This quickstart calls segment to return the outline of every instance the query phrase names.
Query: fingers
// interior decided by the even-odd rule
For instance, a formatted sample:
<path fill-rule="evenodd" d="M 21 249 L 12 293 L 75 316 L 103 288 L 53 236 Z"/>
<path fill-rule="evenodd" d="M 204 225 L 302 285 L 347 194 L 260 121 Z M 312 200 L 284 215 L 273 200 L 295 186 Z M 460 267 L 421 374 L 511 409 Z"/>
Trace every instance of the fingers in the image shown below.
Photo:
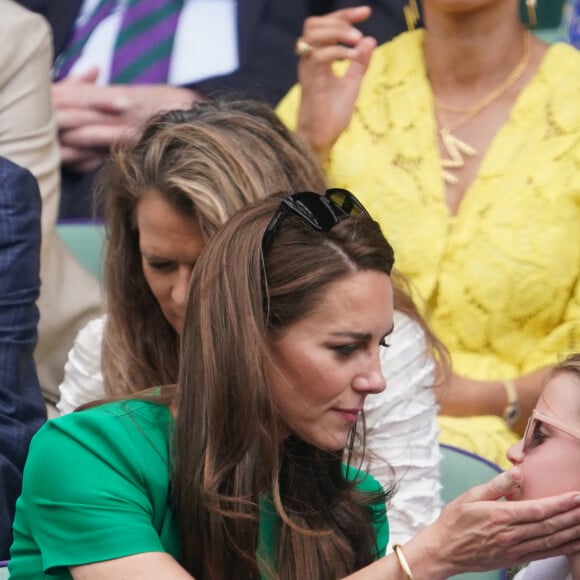
<path fill-rule="evenodd" d="M 527 500 L 511 502 L 473 503 L 473 507 L 487 509 L 485 506 L 493 505 L 493 510 L 490 514 L 489 527 L 494 530 L 494 542 L 505 550 L 502 556 L 509 563 L 528 561 L 572 552 L 580 547 L 580 495 L 577 491 L 536 500 Z M 493 480 L 498 491 L 503 485 L 505 490 L 509 485 L 509 472 L 503 482 L 500 475 Z"/>
<path fill-rule="evenodd" d="M 344 8 L 328 14 L 333 15 L 339 18 L 349 21 L 353 23 L 357 23 L 362 22 L 366 20 L 370 17 L 372 11 L 370 5 L 361 5 L 363 6 L 350 7 Z"/>
<path fill-rule="evenodd" d="M 580 507 L 580 492 L 570 492 L 561 495 L 549 497 L 537 500 L 524 500 L 499 504 L 508 512 L 511 523 L 521 523 L 542 521 Z M 500 474 L 488 482 L 475 487 L 458 497 L 454 502 L 463 503 L 468 503 L 480 501 L 494 501 L 507 496 L 522 484 L 522 472 L 518 467 L 514 467 L 509 470 Z M 571 516 L 570 526 L 576 522 L 575 517 Z"/>
<path fill-rule="evenodd" d="M 56 114 L 57 125 L 60 133 L 88 125 L 111 125 L 121 123 L 121 117 L 117 115 L 106 114 L 92 109 L 74 107 L 58 108 Z"/>
<path fill-rule="evenodd" d="M 493 501 L 504 497 L 508 495 L 520 485 L 522 480 L 522 475 L 520 469 L 516 467 L 502 473 L 486 483 L 477 486 L 469 490 L 460 496 L 456 501 L 466 502 L 481 501 Z"/>
<path fill-rule="evenodd" d="M 556 521 L 556 527 L 563 525 L 571 526 L 580 523 L 580 492 L 570 492 L 561 495 L 549 497 L 537 500 L 525 500 L 508 503 L 514 515 L 513 522 L 520 523 L 546 521 L 553 517 L 553 521 L 548 523 L 546 530 L 548 532 L 552 531 L 549 527 Z"/>
<path fill-rule="evenodd" d="M 97 81 L 99 74 L 99 68 L 95 66 L 91 66 L 88 70 L 80 74 L 71 75 L 67 77 L 67 81 L 71 82 L 84 83 L 89 83 L 93 84 Z"/>
<path fill-rule="evenodd" d="M 307 18 L 304 23 L 303 34 L 305 36 L 310 32 L 312 28 L 320 27 L 342 25 L 352 28 L 350 25 L 362 22 L 368 19 L 371 14 L 371 10 L 370 6 L 360 6 L 337 10 L 321 16 L 312 16 Z"/>
<path fill-rule="evenodd" d="M 331 65 L 334 61 L 347 60 L 356 66 L 350 71 L 352 75 L 356 72 L 356 76 L 362 77 L 368 67 L 372 53 L 376 45 L 376 41 L 369 37 L 365 37 L 356 47 L 351 48 L 340 45 L 333 45 L 314 49 L 307 58 L 302 59 L 301 66 L 318 67 L 325 67 Z"/>
<path fill-rule="evenodd" d="M 68 108 L 84 109 L 114 114 L 122 114 L 131 108 L 133 104 L 124 87 L 120 86 L 95 86 L 94 84 L 82 82 L 78 80 L 67 80 L 52 84 L 52 98 L 57 111 Z"/>
<path fill-rule="evenodd" d="M 306 20 L 302 38 L 312 49 L 304 51 L 299 61 L 298 76 L 302 91 L 298 116 L 297 130 L 313 149 L 321 161 L 325 159 L 332 146 L 350 121 L 363 77 L 368 67 L 376 42 L 372 37 L 366 37 L 352 24 L 367 19 L 370 14 L 370 7 L 366 6 L 340 10 L 321 17 L 311 17 Z M 346 61 L 349 67 L 344 67 L 339 71 L 333 67 L 336 61 Z"/>
<path fill-rule="evenodd" d="M 580 525 L 578 525 L 545 537 L 537 537 L 534 541 L 529 543 L 529 550 L 523 558 L 518 558 L 519 562 L 527 562 L 562 555 L 566 556 L 575 554 L 580 552 Z"/>
<path fill-rule="evenodd" d="M 578 552 L 580 548 L 580 506 L 573 504 L 573 498 L 561 498 L 555 505 L 543 506 L 532 515 L 528 514 L 524 516 L 532 519 L 527 523 L 522 523 L 518 525 L 514 522 L 498 533 L 497 540 L 506 547 L 505 556 L 510 562 L 520 562 L 546 558 L 558 555 L 566 555 Z M 544 517 L 546 513 L 550 513 L 554 509 L 561 510 L 562 508 L 566 510 Z M 513 504 L 521 508 L 520 502 Z M 540 505 L 545 500 L 539 500 Z M 532 511 L 533 506 L 529 506 Z"/>
<path fill-rule="evenodd" d="M 334 46 L 340 43 L 347 46 L 342 48 L 357 46 L 355 45 L 363 39 L 363 34 L 353 24 L 367 19 L 372 12 L 368 6 L 349 8 L 336 11 L 323 16 L 313 16 L 306 19 L 305 22 L 302 36 L 308 44 L 315 48 L 321 48 Z M 347 54 L 343 52 L 336 55 L 334 55 L 334 59 L 349 58 Z"/>
<path fill-rule="evenodd" d="M 351 64 L 347 72 L 347 78 L 352 78 L 356 77 L 359 82 L 361 81 L 369 65 L 373 50 L 375 49 L 377 44 L 374 38 L 369 37 L 365 37 L 359 43 L 356 48 L 351 51 L 352 53 L 349 57 Z"/>
<path fill-rule="evenodd" d="M 120 139 L 124 138 L 130 134 L 132 126 L 124 124 L 101 124 L 87 125 L 61 132 L 59 136 L 61 146 L 66 147 L 95 150 L 102 149 L 109 149 L 113 143 Z"/>
<path fill-rule="evenodd" d="M 85 173 L 97 168 L 106 158 L 106 153 L 83 149 L 67 147 L 61 147 L 61 156 L 62 164 L 72 171 L 80 173 Z"/>
<path fill-rule="evenodd" d="M 350 22 L 339 19 L 330 19 L 326 17 L 310 17 L 305 23 L 303 35 L 307 42 L 314 47 L 319 47 L 339 43 L 343 43 L 347 45 L 355 45 L 363 36 L 362 32 L 352 25 Z"/>

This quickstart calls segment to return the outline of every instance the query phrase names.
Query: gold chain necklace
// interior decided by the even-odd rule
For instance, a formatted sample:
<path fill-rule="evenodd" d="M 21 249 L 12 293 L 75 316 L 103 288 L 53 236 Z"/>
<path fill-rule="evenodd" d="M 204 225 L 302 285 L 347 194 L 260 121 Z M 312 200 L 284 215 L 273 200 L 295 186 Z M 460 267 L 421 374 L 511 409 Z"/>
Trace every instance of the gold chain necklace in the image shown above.
<path fill-rule="evenodd" d="M 464 155 L 470 157 L 478 155 L 477 150 L 464 141 L 453 135 L 454 131 L 464 126 L 495 101 L 508 91 L 521 77 L 527 68 L 530 60 L 531 52 L 531 34 L 528 30 L 524 36 L 524 48 L 522 57 L 516 66 L 499 86 L 476 104 L 466 109 L 442 105 L 435 99 L 435 103 L 438 108 L 463 114 L 457 121 L 449 126 L 440 128 L 438 134 L 446 151 L 446 157 L 442 159 L 443 177 L 445 182 L 452 185 L 458 183 L 458 178 L 451 173 L 450 169 L 458 169 L 465 165 Z"/>

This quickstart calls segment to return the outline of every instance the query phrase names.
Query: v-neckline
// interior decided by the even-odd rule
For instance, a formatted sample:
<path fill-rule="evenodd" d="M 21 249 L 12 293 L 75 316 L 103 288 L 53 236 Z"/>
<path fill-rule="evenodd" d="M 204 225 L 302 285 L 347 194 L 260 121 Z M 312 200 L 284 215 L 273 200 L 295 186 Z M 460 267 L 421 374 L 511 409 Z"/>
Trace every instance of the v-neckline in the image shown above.
<path fill-rule="evenodd" d="M 446 189 L 442 171 L 442 158 L 438 140 L 438 133 L 435 106 L 435 98 L 428 78 L 423 49 L 423 37 L 418 47 L 420 51 L 421 72 L 429 89 L 429 98 L 432 144 L 436 157 L 437 166 L 441 168 L 439 175 L 437 198 L 443 206 L 443 210 L 449 223 L 452 224 L 458 220 L 461 214 L 465 212 L 464 206 L 474 197 L 472 192 L 486 171 L 489 165 L 495 162 L 501 148 L 498 144 L 502 142 L 504 136 L 512 127 L 514 119 L 529 99 L 528 95 L 532 93 L 535 85 L 545 69 L 554 45 L 548 47 L 531 79 L 520 91 L 516 97 L 514 103 L 509 112 L 507 119 L 498 129 L 492 138 L 486 150 L 481 156 L 481 160 L 472 180 L 467 186 L 454 214 L 446 200 Z"/>

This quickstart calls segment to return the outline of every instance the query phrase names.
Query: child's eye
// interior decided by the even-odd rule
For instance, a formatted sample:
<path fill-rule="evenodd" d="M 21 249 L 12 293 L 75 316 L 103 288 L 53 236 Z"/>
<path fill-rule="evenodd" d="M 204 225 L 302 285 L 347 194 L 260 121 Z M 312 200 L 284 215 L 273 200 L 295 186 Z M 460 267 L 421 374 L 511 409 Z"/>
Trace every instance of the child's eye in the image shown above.
<path fill-rule="evenodd" d="M 542 430 L 542 423 L 538 422 L 534 430 L 531 442 L 531 447 L 536 447 L 542 444 L 550 436 Z"/>
<path fill-rule="evenodd" d="M 387 341 L 387 338 L 385 337 L 383 337 L 379 343 L 379 346 L 383 347 L 388 348 L 391 346 Z"/>

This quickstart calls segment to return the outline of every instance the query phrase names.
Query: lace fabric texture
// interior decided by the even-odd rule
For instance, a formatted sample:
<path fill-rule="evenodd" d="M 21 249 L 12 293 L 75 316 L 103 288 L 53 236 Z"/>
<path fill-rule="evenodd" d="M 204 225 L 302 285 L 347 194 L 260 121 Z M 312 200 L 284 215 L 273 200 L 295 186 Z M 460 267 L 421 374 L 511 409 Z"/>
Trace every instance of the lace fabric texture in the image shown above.
<path fill-rule="evenodd" d="M 436 332 L 450 350 L 456 372 L 479 380 L 511 378 L 554 363 L 569 352 L 580 349 L 580 109 L 577 104 L 580 91 L 580 53 L 566 44 L 551 45 L 535 77 L 521 92 L 505 125 L 499 130 L 481 162 L 475 181 L 471 184 L 455 217 L 451 216 L 446 205 L 436 133 L 433 97 L 426 75 L 422 51 L 423 31 L 406 33 L 376 49 L 362 86 L 352 121 L 333 148 L 326 168 L 330 185 L 350 188 L 364 203 L 395 247 L 397 267 L 411 279 L 418 297 Z M 282 118 L 291 126 L 295 123 L 300 91 L 296 86 L 277 109 Z"/>
<path fill-rule="evenodd" d="M 550 46 L 536 75 L 518 96 L 507 121 L 499 130 L 482 159 L 477 176 L 467 191 L 456 216 L 450 215 L 445 199 L 433 98 L 422 57 L 423 30 L 403 34 L 376 49 L 362 86 L 351 123 L 335 144 L 325 168 L 330 185 L 352 190 L 377 220 L 395 248 L 396 265 L 412 282 L 416 299 L 437 334 L 450 350 L 454 368 L 461 375 L 481 380 L 513 378 L 557 362 L 568 353 L 580 350 L 580 157 L 580 53 L 564 43 Z M 483 416 L 466 418 L 440 417 L 440 441 L 471 450 L 506 468 L 505 451 L 518 439 L 499 417 Z M 279 105 L 278 114 L 291 127 L 295 126 L 301 90 L 296 85 Z"/>

